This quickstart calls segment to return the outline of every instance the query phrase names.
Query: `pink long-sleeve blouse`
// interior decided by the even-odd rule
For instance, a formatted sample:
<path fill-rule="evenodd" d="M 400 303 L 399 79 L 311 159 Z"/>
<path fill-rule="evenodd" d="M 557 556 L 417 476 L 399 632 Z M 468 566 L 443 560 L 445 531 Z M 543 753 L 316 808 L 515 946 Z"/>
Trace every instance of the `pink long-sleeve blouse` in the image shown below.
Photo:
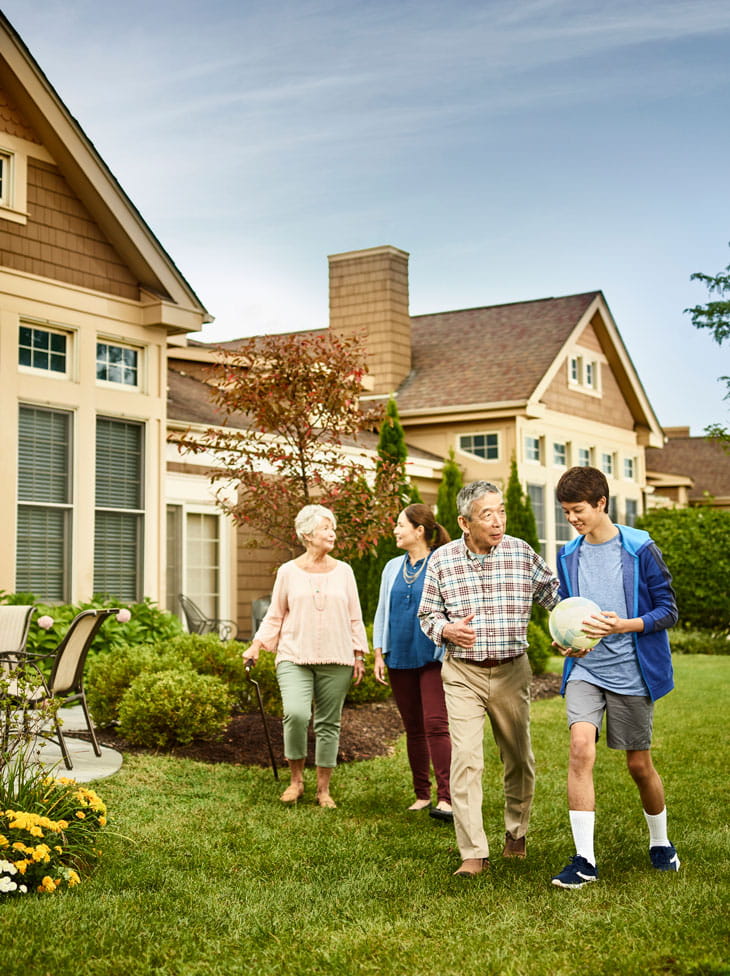
<path fill-rule="evenodd" d="M 333 569 L 326 573 L 309 573 L 293 561 L 286 562 L 278 569 L 269 609 L 255 636 L 267 650 L 277 652 L 276 661 L 290 661 L 297 664 L 334 664 L 353 665 L 355 651 L 366 653 L 368 646 L 354 575 L 350 565 L 336 559 Z"/>

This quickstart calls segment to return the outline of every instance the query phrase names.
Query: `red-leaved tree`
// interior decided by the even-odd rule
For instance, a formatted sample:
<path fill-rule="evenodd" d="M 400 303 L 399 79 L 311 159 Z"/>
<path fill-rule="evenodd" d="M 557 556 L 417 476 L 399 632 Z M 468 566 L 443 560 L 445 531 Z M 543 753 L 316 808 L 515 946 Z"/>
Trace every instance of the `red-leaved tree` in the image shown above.
<path fill-rule="evenodd" d="M 300 549 L 293 528 L 295 514 L 305 504 L 316 503 L 329 507 L 338 519 L 337 555 L 344 559 L 369 550 L 392 521 L 401 503 L 402 473 L 397 464 L 376 464 L 372 453 L 368 456 L 358 438 L 364 432 L 378 429 L 383 409 L 361 409 L 362 378 L 367 371 L 362 339 L 321 332 L 247 338 L 234 350 L 221 350 L 221 361 L 211 368 L 211 397 L 220 414 L 220 426 L 173 435 L 182 452 L 211 453 L 215 459 L 209 473 L 217 490 L 218 503 L 239 525 L 249 529 L 247 546 L 270 545 L 287 549 L 292 555 Z"/>

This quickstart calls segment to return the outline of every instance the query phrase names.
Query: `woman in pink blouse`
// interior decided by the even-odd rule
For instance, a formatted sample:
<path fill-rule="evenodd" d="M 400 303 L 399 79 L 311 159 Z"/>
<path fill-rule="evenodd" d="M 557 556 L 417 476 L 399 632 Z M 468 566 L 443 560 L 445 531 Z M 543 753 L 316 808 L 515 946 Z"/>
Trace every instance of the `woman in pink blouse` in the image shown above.
<path fill-rule="evenodd" d="M 330 555 L 336 540 L 336 519 L 331 511 L 319 505 L 307 505 L 299 512 L 295 521 L 295 531 L 306 552 L 295 559 L 285 563 L 278 570 L 269 609 L 243 659 L 256 663 L 261 648 L 276 652 L 276 671 L 283 702 L 284 751 L 290 768 L 290 784 L 279 799 L 286 803 L 296 803 L 304 794 L 304 770 L 307 748 L 307 732 L 314 698 L 315 761 L 317 772 L 316 802 L 322 807 L 336 808 L 329 789 L 332 771 L 336 764 L 343 704 L 354 674 L 355 685 L 362 681 L 367 640 L 354 575 L 350 566 Z"/>

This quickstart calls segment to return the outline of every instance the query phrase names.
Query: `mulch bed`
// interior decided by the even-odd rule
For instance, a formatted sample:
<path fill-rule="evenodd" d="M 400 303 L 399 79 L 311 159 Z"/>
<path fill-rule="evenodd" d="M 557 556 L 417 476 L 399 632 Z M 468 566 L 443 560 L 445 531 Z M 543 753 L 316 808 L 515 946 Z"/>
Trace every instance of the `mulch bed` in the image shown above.
<path fill-rule="evenodd" d="M 343 763 L 389 755 L 404 729 L 393 698 L 383 702 L 344 708 L 338 760 Z M 168 755 L 211 763 L 225 763 L 241 765 L 270 766 L 270 758 L 261 715 L 257 712 L 234 717 L 220 742 L 197 742 L 167 750 Z M 553 697 L 559 693 L 561 675 L 546 674 L 533 677 L 531 692 L 532 700 Z M 268 717 L 267 722 L 277 766 L 285 766 L 281 718 Z M 105 730 L 98 734 L 101 744 L 125 752 L 151 751 L 135 747 Z M 310 727 L 309 755 L 314 756 L 314 738 Z"/>

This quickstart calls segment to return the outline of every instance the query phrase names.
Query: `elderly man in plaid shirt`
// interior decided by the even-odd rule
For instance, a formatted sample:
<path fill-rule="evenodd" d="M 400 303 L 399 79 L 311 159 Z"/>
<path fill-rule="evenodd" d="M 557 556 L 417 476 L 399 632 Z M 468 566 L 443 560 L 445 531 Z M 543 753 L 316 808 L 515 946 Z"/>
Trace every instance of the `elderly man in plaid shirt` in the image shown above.
<path fill-rule="evenodd" d="M 477 481 L 463 487 L 457 498 L 458 520 L 464 536 L 436 549 L 428 565 L 419 612 L 421 628 L 434 643 L 446 646 L 442 672 L 452 744 L 451 789 L 456 837 L 463 863 L 454 874 L 471 878 L 489 867 L 489 848 L 482 820 L 482 790 L 484 715 L 488 716 L 504 767 L 505 820 L 506 834 L 503 857 L 525 857 L 526 835 L 534 790 L 535 771 L 530 735 L 530 695 L 531 671 L 526 652 L 526 633 L 533 600 L 550 609 L 558 602 L 558 579 L 541 557 L 524 541 L 506 534 L 506 515 L 501 490 L 487 481 Z"/>

